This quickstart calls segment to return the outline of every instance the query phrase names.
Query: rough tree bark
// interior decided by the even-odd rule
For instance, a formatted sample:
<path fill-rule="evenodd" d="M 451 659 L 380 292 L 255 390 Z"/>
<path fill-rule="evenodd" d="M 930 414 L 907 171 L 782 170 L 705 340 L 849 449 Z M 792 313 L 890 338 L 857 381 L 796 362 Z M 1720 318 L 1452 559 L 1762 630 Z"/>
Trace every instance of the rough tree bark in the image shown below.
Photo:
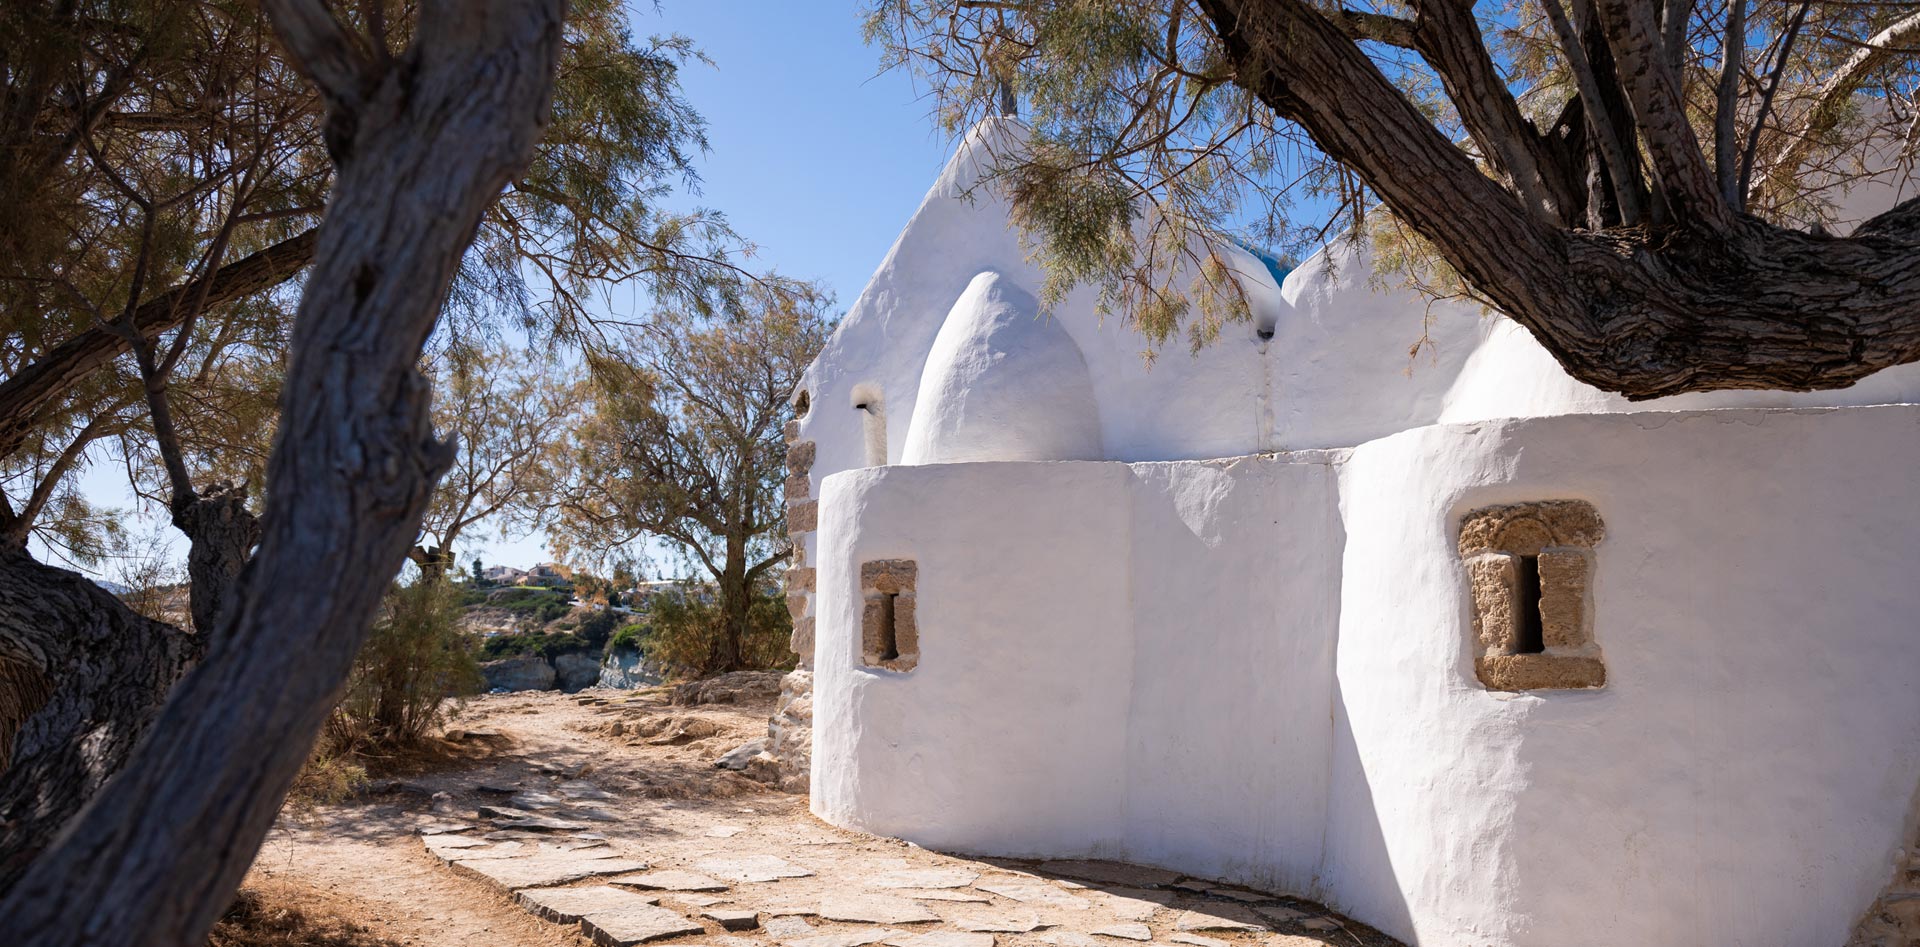
<path fill-rule="evenodd" d="M 158 713 L 170 690 L 201 653 L 204 639 L 134 613 L 109 593 L 78 574 L 36 562 L 22 550 L 0 551 L 0 750 L 8 750 L 0 777 L 0 891 L 4 891 L 122 764 Z"/>
<path fill-rule="evenodd" d="M 1787 230 L 1730 210 L 1681 106 L 1678 82 L 1652 5 L 1627 0 L 1597 0 L 1591 5 L 1613 59 L 1601 84 L 1624 93 L 1651 176 L 1653 211 L 1648 224 L 1587 231 L 1551 221 L 1487 176 L 1401 94 L 1338 25 L 1304 0 L 1198 0 L 1241 83 L 1278 115 L 1302 126 L 1324 151 L 1358 173 L 1402 221 L 1430 242 L 1476 291 L 1532 332 L 1575 378 L 1637 400 L 1691 391 L 1738 389 L 1812 390 L 1845 387 L 1883 368 L 1920 360 L 1920 199 L 1902 203 L 1842 238 Z M 1434 63 L 1436 70 L 1478 68 L 1472 50 Z M 1546 149 L 1546 143 L 1528 139 L 1503 147 L 1502 155 Z M 1504 117 L 1472 120 L 1477 133 L 1500 134 Z M 1461 111 L 1506 108 L 1505 101 L 1472 97 Z M 1467 45 L 1470 20 L 1446 30 L 1453 44 Z"/>
<path fill-rule="evenodd" d="M 561 40 L 562 0 L 425 0 L 415 40 L 398 58 L 346 30 L 318 0 L 268 0 L 266 6 L 293 60 L 328 100 L 328 144 L 340 168 L 292 340 L 275 445 L 269 465 L 262 540 L 204 661 L 187 675 L 124 767 L 0 901 L 0 942 L 27 947 L 62 945 L 198 945 L 233 895 L 348 674 L 378 602 L 417 529 L 434 481 L 451 459 L 429 428 L 427 386 L 416 365 L 458 263 L 490 201 L 527 163 L 545 122 Z"/>

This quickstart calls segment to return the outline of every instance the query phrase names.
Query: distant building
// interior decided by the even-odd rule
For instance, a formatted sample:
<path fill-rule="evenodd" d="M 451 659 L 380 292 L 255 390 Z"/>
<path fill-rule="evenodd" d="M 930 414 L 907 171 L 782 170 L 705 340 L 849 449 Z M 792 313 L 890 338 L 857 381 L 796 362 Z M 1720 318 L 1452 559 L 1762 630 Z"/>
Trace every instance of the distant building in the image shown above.
<path fill-rule="evenodd" d="M 531 586 L 554 587 L 571 585 L 571 570 L 559 563 L 550 562 L 537 565 L 523 575 L 518 584 Z"/>
<path fill-rule="evenodd" d="M 486 569 L 482 573 L 484 579 L 490 583 L 502 585 L 518 585 L 528 575 L 527 571 L 504 565 L 497 565 Z"/>

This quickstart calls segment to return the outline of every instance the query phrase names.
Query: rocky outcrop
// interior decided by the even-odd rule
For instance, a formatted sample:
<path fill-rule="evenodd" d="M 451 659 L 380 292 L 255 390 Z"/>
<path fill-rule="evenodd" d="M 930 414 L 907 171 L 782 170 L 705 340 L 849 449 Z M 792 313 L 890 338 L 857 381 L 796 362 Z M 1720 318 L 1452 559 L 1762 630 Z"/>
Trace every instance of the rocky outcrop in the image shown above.
<path fill-rule="evenodd" d="M 801 669 L 789 673 L 782 679 L 779 707 L 769 721 L 765 752 L 774 764 L 772 784 L 783 791 L 804 794 L 809 792 L 812 736 L 812 671 Z"/>
<path fill-rule="evenodd" d="M 643 654 L 635 650 L 619 649 L 609 653 L 600 665 L 597 686 L 612 689 L 634 689 L 659 685 L 665 680 L 659 668 L 647 662 Z"/>
<path fill-rule="evenodd" d="M 679 705 L 718 704 L 745 704 L 772 698 L 781 693 L 782 671 L 738 671 L 680 685 L 673 690 L 672 703 Z"/>
<path fill-rule="evenodd" d="M 521 655 L 484 663 L 481 667 L 488 691 L 550 690 L 554 688 L 557 678 L 555 667 L 539 655 Z"/>
<path fill-rule="evenodd" d="M 591 654 L 581 652 L 570 652 L 556 655 L 552 661 L 559 689 L 567 693 L 573 693 L 596 684 L 600 677 L 600 665 Z"/>

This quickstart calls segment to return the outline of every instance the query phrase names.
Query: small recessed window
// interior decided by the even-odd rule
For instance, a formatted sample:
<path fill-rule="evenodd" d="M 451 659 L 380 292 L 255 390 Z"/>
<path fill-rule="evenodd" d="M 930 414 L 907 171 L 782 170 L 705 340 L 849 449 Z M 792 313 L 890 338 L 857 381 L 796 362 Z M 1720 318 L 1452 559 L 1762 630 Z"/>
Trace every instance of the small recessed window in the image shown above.
<path fill-rule="evenodd" d="M 919 657 L 916 606 L 917 564 L 913 559 L 885 559 L 864 562 L 861 567 L 862 613 L 862 664 L 867 667 L 895 671 L 910 671 L 916 666 Z"/>
<path fill-rule="evenodd" d="M 1509 691 L 1600 687 L 1606 683 L 1606 669 L 1593 634 L 1591 586 L 1596 545 L 1604 538 L 1604 528 L 1592 504 L 1576 500 L 1553 500 L 1483 508 L 1467 514 L 1460 528 L 1459 547 L 1472 601 L 1476 675 L 1488 689 Z"/>

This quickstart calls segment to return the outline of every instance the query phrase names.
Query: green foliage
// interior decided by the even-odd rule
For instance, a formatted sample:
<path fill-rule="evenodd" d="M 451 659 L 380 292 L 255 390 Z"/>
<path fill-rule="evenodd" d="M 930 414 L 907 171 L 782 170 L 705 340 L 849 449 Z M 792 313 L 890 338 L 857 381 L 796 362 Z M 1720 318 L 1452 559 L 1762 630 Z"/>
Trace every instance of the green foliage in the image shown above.
<path fill-rule="evenodd" d="M 748 307 L 724 319 L 706 319 L 680 312 L 657 313 L 651 324 L 625 334 L 620 352 L 589 361 L 594 373 L 575 438 L 576 459 L 569 486 L 555 507 L 549 534 L 569 561 L 615 558 L 638 536 L 667 544 L 708 575 L 720 615 L 713 627 L 726 629 L 721 666 L 765 663 L 765 656 L 749 658 L 751 588 L 787 555 L 783 532 L 784 424 L 793 414 L 788 398 L 830 330 L 825 297 L 764 287 L 751 294 Z M 714 658 L 689 659 L 689 666 L 712 670 Z"/>
<path fill-rule="evenodd" d="M 607 643 L 606 650 L 608 654 L 625 651 L 640 652 L 644 650 L 646 638 L 651 633 L 648 625 L 635 623 L 624 626 L 614 633 Z"/>
<path fill-rule="evenodd" d="M 465 636 L 458 627 L 460 591 L 442 579 L 420 579 L 409 585 L 395 587 L 388 593 L 374 626 L 354 665 L 343 699 L 328 723 L 326 749 L 333 754 L 348 753 L 367 745 L 403 745 L 418 741 L 440 723 L 443 702 L 448 698 L 476 692 L 484 685 Z"/>
<path fill-rule="evenodd" d="M 549 659 L 565 653 L 594 651 L 586 640 L 573 633 L 555 633 L 538 631 L 520 634 L 498 635 L 486 639 L 479 650 L 484 661 L 523 655 L 533 655 Z"/>
<path fill-rule="evenodd" d="M 642 650 L 654 660 L 687 677 L 695 678 L 730 669 L 726 659 L 728 633 L 722 607 L 698 586 L 683 584 L 676 594 L 654 595 L 649 604 L 649 626 Z M 740 642 L 741 668 L 790 668 L 795 658 L 790 649 L 791 618 L 780 590 L 770 583 L 752 590 L 746 612 L 746 630 Z"/>
<path fill-rule="evenodd" d="M 596 611 L 577 627 L 575 634 L 588 643 L 589 647 L 596 651 L 602 651 L 620 623 L 621 615 L 610 608 L 603 608 Z"/>

